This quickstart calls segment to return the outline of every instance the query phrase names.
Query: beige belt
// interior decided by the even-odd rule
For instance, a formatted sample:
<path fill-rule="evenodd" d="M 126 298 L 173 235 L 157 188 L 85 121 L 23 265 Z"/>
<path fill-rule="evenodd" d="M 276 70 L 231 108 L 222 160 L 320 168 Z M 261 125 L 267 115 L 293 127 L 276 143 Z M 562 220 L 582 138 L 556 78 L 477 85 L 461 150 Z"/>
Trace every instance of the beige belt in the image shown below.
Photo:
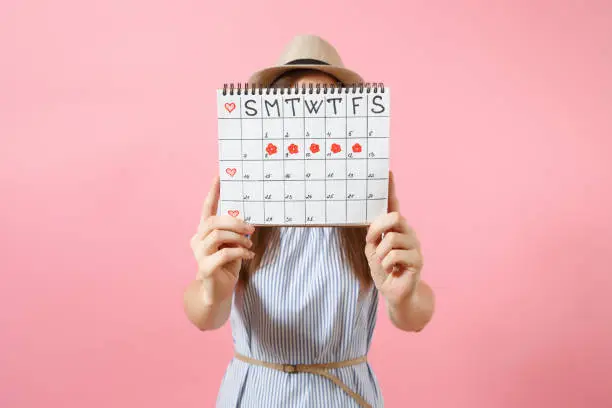
<path fill-rule="evenodd" d="M 329 370 L 357 365 L 367 361 L 365 356 L 355 359 L 338 362 L 319 364 L 283 364 L 271 363 L 258 360 L 236 353 L 235 354 L 236 359 L 240 360 L 249 364 L 268 368 L 287 373 L 308 373 L 318 375 L 328 379 L 339 387 L 350 396 L 362 407 L 367 408 L 371 408 L 371 405 L 366 402 L 364 398 L 352 390 L 339 378 L 329 372 Z"/>

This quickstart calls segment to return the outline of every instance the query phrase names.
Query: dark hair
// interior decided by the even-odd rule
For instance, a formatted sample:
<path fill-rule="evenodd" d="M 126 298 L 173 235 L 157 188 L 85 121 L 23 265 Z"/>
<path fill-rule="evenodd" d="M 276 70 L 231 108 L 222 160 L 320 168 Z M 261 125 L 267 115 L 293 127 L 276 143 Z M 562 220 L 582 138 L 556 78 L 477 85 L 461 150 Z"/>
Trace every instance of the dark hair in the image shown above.
<path fill-rule="evenodd" d="M 275 88 L 287 88 L 293 86 L 293 85 L 297 79 L 305 75 L 312 74 L 323 74 L 328 76 L 333 79 L 336 84 L 341 84 L 341 82 L 334 76 L 328 73 L 319 70 L 307 68 L 299 68 L 294 70 L 288 71 L 284 73 L 272 81 L 270 87 Z"/>

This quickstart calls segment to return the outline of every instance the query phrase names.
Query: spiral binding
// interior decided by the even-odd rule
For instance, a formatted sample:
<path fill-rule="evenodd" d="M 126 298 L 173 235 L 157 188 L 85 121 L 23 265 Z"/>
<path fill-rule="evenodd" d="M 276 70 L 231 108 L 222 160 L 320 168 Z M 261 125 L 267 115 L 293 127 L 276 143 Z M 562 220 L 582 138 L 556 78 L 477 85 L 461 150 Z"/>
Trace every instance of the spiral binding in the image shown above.
<path fill-rule="evenodd" d="M 223 95 L 264 95 L 274 95 L 281 94 L 279 95 L 320 94 L 339 94 L 343 93 L 347 94 L 368 93 L 385 93 L 384 83 L 356 83 L 348 85 L 340 84 L 309 84 L 307 88 L 304 83 L 300 86 L 296 85 L 290 88 L 285 88 L 265 87 L 260 85 L 245 83 L 231 83 L 223 85 Z"/>

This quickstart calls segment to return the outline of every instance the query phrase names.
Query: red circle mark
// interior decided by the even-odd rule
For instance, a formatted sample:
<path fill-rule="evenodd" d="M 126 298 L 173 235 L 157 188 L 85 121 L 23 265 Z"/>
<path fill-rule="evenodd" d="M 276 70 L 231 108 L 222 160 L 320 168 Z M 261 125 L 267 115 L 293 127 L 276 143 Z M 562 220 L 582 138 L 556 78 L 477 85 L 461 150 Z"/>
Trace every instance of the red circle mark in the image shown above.
<path fill-rule="evenodd" d="M 269 143 L 266 148 L 266 152 L 270 155 L 276 154 L 277 152 L 277 146 L 271 143 Z"/>

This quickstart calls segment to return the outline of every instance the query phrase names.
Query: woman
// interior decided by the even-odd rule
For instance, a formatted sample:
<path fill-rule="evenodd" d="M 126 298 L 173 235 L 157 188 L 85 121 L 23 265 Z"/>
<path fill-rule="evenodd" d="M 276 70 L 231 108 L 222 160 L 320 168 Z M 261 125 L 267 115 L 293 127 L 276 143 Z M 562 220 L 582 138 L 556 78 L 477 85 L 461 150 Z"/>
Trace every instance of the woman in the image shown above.
<path fill-rule="evenodd" d="M 379 293 L 385 299 L 389 318 L 396 327 L 405 331 L 421 331 L 431 319 L 434 307 L 433 291 L 419 278 L 423 262 L 419 243 L 414 232 L 400 214 L 391 174 L 388 213 L 380 216 L 368 227 L 319 228 L 265 227 L 255 228 L 238 219 L 226 215 L 218 216 L 219 178 L 215 179 L 204 204 L 200 225 L 191 243 L 198 265 L 198 275 L 185 292 L 185 310 L 190 321 L 202 330 L 213 330 L 222 326 L 230 317 L 236 354 L 225 375 L 217 401 L 217 407 L 380 407 L 384 403 L 376 379 L 365 358 L 370 345 L 375 323 Z M 344 68 L 334 48 L 319 37 L 305 36 L 295 38 L 282 57 L 282 65 L 261 71 L 252 78 L 252 82 L 281 87 L 363 82 L 358 75 Z"/>

